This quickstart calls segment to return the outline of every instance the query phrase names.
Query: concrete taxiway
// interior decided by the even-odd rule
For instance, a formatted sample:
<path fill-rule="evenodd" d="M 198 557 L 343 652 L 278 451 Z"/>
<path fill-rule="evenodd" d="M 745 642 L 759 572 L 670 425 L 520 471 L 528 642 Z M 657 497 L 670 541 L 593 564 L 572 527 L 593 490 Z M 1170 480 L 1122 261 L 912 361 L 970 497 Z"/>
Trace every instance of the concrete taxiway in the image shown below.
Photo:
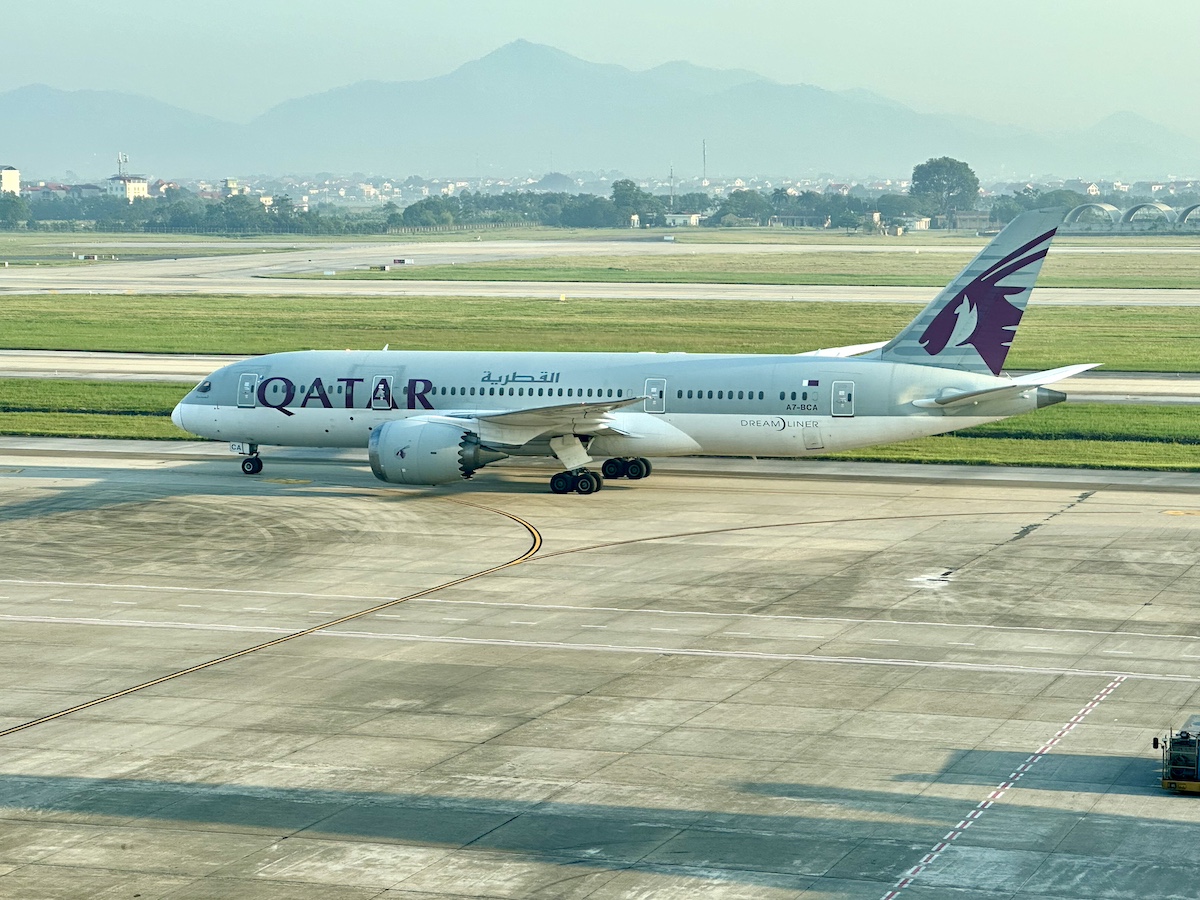
<path fill-rule="evenodd" d="M 856 302 L 925 304 L 936 294 L 938 288 L 827 285 L 701 284 L 523 281 L 365 280 L 295 279 L 286 276 L 339 272 L 390 262 L 397 258 L 413 259 L 415 267 L 507 260 L 531 260 L 555 256 L 625 256 L 820 252 L 894 252 L 898 249 L 940 253 L 969 253 L 972 247 L 897 247 L 882 245 L 697 244 L 639 240 L 624 241 L 524 240 L 520 241 L 316 244 L 268 253 L 263 247 L 246 254 L 150 260 L 123 260 L 90 264 L 0 269 L 0 294 L 63 293 L 211 294 L 317 296 L 470 296 L 506 298 L 588 298 L 648 300 L 749 300 L 791 302 Z M 1173 290 L 1038 288 L 1036 302 L 1043 305 L 1200 306 L 1200 289 Z M 1196 247 L 1071 247 L 1055 247 L 1055 254 L 1093 254 L 1198 253 Z"/>
<path fill-rule="evenodd" d="M 647 482 L 612 482 L 593 497 L 551 495 L 535 467 L 496 466 L 459 489 L 409 490 L 374 481 L 359 454 L 289 450 L 269 455 L 263 477 L 247 478 L 213 445 L 2 439 L 0 458 L 0 895 L 290 898 L 613 897 L 858 898 L 1192 898 L 1200 804 L 1161 792 L 1150 740 L 1200 707 L 1200 478 L 1195 475 L 702 461 L 665 462 Z"/>

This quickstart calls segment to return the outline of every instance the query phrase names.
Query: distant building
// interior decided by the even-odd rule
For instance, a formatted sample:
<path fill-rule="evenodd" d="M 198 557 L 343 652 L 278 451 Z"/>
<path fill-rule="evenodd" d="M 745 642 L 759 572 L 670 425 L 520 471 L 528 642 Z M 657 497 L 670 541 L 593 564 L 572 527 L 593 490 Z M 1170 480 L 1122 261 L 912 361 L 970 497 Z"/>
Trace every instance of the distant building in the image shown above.
<path fill-rule="evenodd" d="M 65 198 L 69 195 L 70 187 L 64 184 L 51 182 L 39 182 L 35 185 L 26 185 L 21 194 L 29 201 L 46 201 Z"/>
<path fill-rule="evenodd" d="M 107 191 L 103 188 L 94 184 L 73 185 L 70 189 L 71 196 L 83 199 L 89 199 L 103 196 Z"/>
<path fill-rule="evenodd" d="M 20 194 L 20 175 L 19 170 L 11 166 L 0 166 L 0 193 L 5 193 Z"/>
<path fill-rule="evenodd" d="M 695 227 L 700 225 L 701 221 L 707 217 L 700 213 L 668 213 L 664 215 L 665 224 L 670 227 L 688 226 Z"/>
<path fill-rule="evenodd" d="M 149 197 L 147 180 L 145 176 L 124 174 L 119 174 L 110 177 L 107 181 L 108 195 L 122 197 L 130 203 L 137 199 Z"/>

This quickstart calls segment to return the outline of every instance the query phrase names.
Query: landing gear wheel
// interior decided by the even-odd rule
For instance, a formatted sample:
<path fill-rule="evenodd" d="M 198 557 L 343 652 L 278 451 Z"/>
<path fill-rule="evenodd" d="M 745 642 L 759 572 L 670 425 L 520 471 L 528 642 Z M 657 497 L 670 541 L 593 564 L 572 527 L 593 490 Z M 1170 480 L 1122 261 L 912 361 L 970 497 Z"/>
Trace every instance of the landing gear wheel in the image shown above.
<path fill-rule="evenodd" d="M 550 488 L 553 494 L 564 494 L 569 493 L 576 489 L 576 478 L 571 472 L 557 472 L 550 478 Z"/>
<path fill-rule="evenodd" d="M 604 478 L 609 479 L 615 479 L 625 477 L 627 473 L 628 460 L 613 458 L 605 461 L 601 467 L 601 471 Z"/>
<path fill-rule="evenodd" d="M 258 456 L 251 456 L 242 460 L 241 465 L 241 469 L 244 474 L 251 475 L 257 475 L 263 470 L 263 462 Z"/>
<path fill-rule="evenodd" d="M 632 480 L 640 480 L 648 476 L 650 472 L 650 465 L 649 461 L 643 458 L 629 459 L 626 464 L 626 477 Z"/>
<path fill-rule="evenodd" d="M 576 492 L 582 495 L 586 495 L 594 493 L 600 490 L 603 486 L 603 479 L 595 473 L 586 471 L 577 475 L 575 481 L 575 488 Z"/>

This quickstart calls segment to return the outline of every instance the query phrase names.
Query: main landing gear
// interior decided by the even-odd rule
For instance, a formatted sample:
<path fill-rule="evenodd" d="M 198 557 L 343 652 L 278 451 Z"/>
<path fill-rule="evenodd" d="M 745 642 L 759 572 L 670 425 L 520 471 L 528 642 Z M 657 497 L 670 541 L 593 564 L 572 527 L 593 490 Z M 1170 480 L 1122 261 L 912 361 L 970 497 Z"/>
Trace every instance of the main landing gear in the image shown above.
<path fill-rule="evenodd" d="M 644 458 L 615 458 L 604 461 L 601 470 L 605 478 L 627 478 L 631 480 L 639 480 L 649 476 L 652 470 L 651 462 Z"/>
<path fill-rule="evenodd" d="M 648 476 L 652 469 L 650 462 L 644 458 L 613 458 L 605 461 L 601 467 L 602 474 L 585 469 L 557 472 L 550 478 L 550 490 L 556 494 L 565 494 L 573 492 L 585 495 L 595 493 L 603 488 L 605 479 L 627 478 L 633 480 L 639 480 Z"/>
<path fill-rule="evenodd" d="M 588 470 L 584 469 L 570 472 L 558 472 L 550 478 L 550 486 L 552 493 L 563 494 L 574 492 L 585 495 L 594 493 L 602 489 L 604 480 L 599 474 Z"/>

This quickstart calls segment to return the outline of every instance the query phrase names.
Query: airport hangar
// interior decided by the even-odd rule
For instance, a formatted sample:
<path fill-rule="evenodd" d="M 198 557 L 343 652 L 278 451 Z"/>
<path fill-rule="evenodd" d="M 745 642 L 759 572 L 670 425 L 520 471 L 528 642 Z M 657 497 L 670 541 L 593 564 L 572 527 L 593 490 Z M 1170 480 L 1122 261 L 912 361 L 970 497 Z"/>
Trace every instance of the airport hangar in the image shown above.
<path fill-rule="evenodd" d="M 1180 853 L 1200 823 L 1193 801 L 1162 793 L 1150 740 L 1200 703 L 1200 631 L 1195 624 L 1200 568 L 1200 481 L 1194 475 L 674 460 L 640 484 L 611 484 L 580 514 L 577 499 L 546 495 L 535 466 L 501 466 L 481 472 L 469 489 L 405 490 L 379 484 L 356 455 L 279 451 L 271 480 L 236 476 L 220 447 L 4 438 L 0 467 L 0 610 L 4 699 L 0 715 L 0 893 L 16 896 L 309 897 L 1193 897 L 1194 869 Z"/>

